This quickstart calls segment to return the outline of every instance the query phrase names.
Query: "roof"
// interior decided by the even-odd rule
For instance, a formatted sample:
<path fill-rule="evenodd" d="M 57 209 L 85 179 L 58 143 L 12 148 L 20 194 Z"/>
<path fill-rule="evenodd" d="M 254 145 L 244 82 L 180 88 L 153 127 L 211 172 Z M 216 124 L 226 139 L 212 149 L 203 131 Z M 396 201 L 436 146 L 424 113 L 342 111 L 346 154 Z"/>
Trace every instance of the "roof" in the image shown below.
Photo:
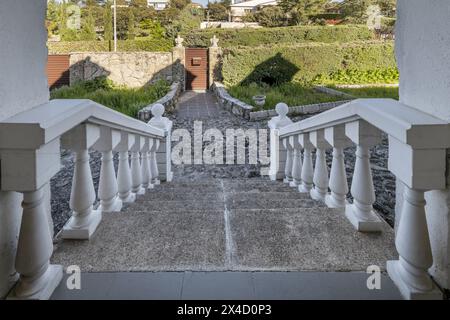
<path fill-rule="evenodd" d="M 230 7 L 254 7 L 262 5 L 277 5 L 277 0 L 249 0 L 251 1 L 246 1 L 230 5 Z"/>

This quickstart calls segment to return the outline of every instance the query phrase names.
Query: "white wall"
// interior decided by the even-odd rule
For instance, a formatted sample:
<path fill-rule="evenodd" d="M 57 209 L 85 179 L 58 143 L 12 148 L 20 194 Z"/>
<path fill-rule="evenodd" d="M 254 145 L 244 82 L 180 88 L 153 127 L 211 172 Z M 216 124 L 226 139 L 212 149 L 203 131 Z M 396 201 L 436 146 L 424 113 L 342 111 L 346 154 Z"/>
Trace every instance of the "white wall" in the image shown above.
<path fill-rule="evenodd" d="M 22 111 L 29 109 L 49 100 L 46 72 L 47 50 L 46 45 L 47 34 L 45 28 L 46 0 L 0 0 L 0 121 Z M 21 209 L 20 204 L 22 195 L 12 192 L 0 192 L 0 298 L 6 294 L 9 288 L 11 276 L 14 271 L 13 267 L 19 227 L 21 218 Z"/>
<path fill-rule="evenodd" d="M 396 35 L 396 52 L 397 60 L 400 71 L 400 100 L 404 103 L 450 122 L 450 0 L 434 0 L 430 1 L 416 0 L 398 0 L 397 9 L 398 17 Z M 427 208 L 427 217 L 435 263 L 430 271 L 440 285 L 446 288 L 450 288 L 450 211 L 450 190 L 426 192 Z M 403 186 L 397 182 L 397 208 L 402 198 Z M 450 167 L 450 156 L 447 156 L 448 169 Z M 450 186 L 450 180 L 447 178 L 447 186 Z"/>

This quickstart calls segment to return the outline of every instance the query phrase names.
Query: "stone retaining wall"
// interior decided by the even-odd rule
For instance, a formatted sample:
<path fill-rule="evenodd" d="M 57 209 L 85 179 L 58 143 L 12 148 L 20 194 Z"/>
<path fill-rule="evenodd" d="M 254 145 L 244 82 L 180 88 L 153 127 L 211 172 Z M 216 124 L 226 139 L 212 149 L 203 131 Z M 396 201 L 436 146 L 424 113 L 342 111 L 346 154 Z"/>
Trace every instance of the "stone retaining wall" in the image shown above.
<path fill-rule="evenodd" d="M 173 52 L 106 52 L 102 53 L 73 53 L 70 57 L 70 84 L 82 80 L 91 80 L 100 76 L 106 76 L 118 85 L 125 85 L 128 87 L 141 87 L 147 84 L 163 79 L 170 82 L 175 81 L 180 81 L 178 69 L 180 69 L 177 65 L 181 63 L 178 58 L 174 57 Z"/>
<path fill-rule="evenodd" d="M 212 89 L 222 107 L 223 107 L 235 114 L 239 115 L 248 120 L 256 121 L 273 117 L 278 115 L 274 109 L 270 110 L 252 111 L 254 107 L 232 97 L 227 91 L 224 85 L 218 82 L 214 82 Z M 351 98 L 347 100 L 321 103 L 299 106 L 289 107 L 288 115 L 298 115 L 319 113 L 339 106 L 352 100 Z"/>
<path fill-rule="evenodd" d="M 142 109 L 138 113 L 138 119 L 147 122 L 151 119 L 151 109 L 153 105 L 158 103 L 164 105 L 166 113 L 172 113 L 175 109 L 178 98 L 182 90 L 181 84 L 178 82 L 174 82 L 171 87 L 168 93 L 163 97 L 154 103 L 149 105 Z"/>

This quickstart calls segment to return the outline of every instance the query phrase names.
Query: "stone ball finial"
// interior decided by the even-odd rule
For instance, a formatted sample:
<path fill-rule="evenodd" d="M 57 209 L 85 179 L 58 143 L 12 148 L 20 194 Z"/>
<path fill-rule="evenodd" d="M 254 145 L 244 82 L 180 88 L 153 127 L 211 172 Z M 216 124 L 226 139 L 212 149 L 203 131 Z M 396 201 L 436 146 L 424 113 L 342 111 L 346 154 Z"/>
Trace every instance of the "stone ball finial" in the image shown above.
<path fill-rule="evenodd" d="M 156 117 L 162 117 L 165 111 L 165 107 L 161 104 L 157 103 L 158 104 L 153 105 L 151 111 L 153 116 Z"/>
<path fill-rule="evenodd" d="M 275 109 L 277 113 L 280 117 L 286 117 L 287 113 L 288 113 L 289 109 L 288 105 L 285 103 L 278 103 L 275 108 Z"/>

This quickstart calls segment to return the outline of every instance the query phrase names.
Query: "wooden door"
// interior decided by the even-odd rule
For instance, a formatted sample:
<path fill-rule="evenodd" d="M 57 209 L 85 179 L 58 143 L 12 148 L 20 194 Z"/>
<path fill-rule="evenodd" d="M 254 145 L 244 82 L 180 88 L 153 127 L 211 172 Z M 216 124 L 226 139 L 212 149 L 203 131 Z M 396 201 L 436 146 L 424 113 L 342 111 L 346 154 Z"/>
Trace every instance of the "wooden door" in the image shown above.
<path fill-rule="evenodd" d="M 186 83 L 186 90 L 204 90 L 208 89 L 208 53 L 207 49 L 201 48 L 186 48 L 185 59 L 186 69 L 185 67 L 186 77 L 185 75 Z"/>
<path fill-rule="evenodd" d="M 70 55 L 48 55 L 47 69 L 48 83 L 50 90 L 64 85 L 69 85 L 70 81 L 70 70 L 69 72 L 70 64 Z"/>

